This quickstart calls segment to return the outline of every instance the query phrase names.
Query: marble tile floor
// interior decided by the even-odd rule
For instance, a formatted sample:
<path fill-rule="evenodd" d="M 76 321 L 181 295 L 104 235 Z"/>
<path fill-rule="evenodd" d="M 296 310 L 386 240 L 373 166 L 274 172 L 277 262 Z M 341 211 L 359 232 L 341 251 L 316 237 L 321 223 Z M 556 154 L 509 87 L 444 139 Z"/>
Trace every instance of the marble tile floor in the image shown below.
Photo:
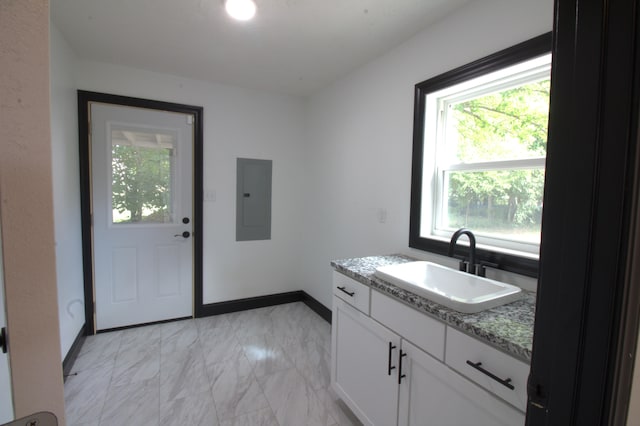
<path fill-rule="evenodd" d="M 65 383 L 66 420 L 69 426 L 109 426 L 140 425 L 179 426 L 188 425 L 253 426 L 356 425 L 360 424 L 330 389 L 330 325 L 301 302 L 287 304 L 197 319 L 179 321 L 99 334 L 86 339 Z"/>

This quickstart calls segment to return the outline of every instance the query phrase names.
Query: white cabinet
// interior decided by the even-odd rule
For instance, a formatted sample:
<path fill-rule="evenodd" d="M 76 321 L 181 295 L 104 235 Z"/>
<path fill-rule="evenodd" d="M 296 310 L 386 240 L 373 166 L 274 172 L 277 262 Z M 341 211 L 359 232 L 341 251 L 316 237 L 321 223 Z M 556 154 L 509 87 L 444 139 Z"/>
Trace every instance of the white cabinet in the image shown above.
<path fill-rule="evenodd" d="M 364 313 L 369 314 L 370 296 L 371 291 L 369 287 L 350 278 L 334 271 L 333 282 L 333 294 Z"/>
<path fill-rule="evenodd" d="M 442 361 L 444 360 L 445 333 L 446 326 L 444 323 L 408 307 L 402 303 L 373 290 L 371 298 L 371 317 L 392 330 L 404 338 L 414 343 L 429 354 Z"/>
<path fill-rule="evenodd" d="M 399 425 L 404 426 L 511 426 L 524 424 L 524 414 L 495 397 L 483 389 L 461 376 L 440 362 L 405 340 L 401 344 L 402 353 L 406 354 L 402 363 L 402 374 L 406 376 L 401 380 L 399 400 Z"/>
<path fill-rule="evenodd" d="M 334 276 L 334 291 L 332 321 L 332 387 L 360 420 L 367 425 L 391 426 L 395 425 L 408 426 L 510 426 L 523 425 L 525 421 L 524 413 L 518 410 L 521 405 L 522 392 L 505 393 L 491 381 L 487 382 L 484 374 L 480 377 L 460 366 L 460 360 L 468 355 L 497 368 L 496 373 L 514 377 L 510 380 L 520 388 L 528 373 L 528 366 L 434 319 L 336 272 Z M 358 298 L 343 295 L 337 287 L 346 286 L 347 291 L 359 294 Z M 508 374 L 498 369 L 501 365 L 509 366 Z M 499 356 L 495 361 L 491 359 L 493 355 Z"/>
<path fill-rule="evenodd" d="M 530 366 L 471 337 L 450 327 L 447 330 L 447 341 L 446 364 L 468 378 L 521 410 L 525 412 L 527 403 L 527 382 Z"/>
<path fill-rule="evenodd" d="M 332 382 L 334 390 L 361 420 L 364 424 L 387 426 L 396 424 L 396 418 L 398 398 L 397 376 L 389 367 L 390 362 L 396 364 L 400 338 L 395 334 L 338 298 L 334 297 L 332 320 L 333 327 L 332 340 L 333 353 L 332 364 Z"/>

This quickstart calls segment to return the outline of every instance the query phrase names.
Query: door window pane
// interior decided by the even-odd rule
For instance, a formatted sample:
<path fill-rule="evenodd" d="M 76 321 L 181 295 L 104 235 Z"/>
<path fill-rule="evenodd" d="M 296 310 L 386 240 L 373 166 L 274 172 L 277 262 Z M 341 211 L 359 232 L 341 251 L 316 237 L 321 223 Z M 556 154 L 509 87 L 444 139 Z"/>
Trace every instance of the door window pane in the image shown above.
<path fill-rule="evenodd" d="M 172 213 L 173 160 L 175 141 L 175 135 L 161 133 L 115 129 L 111 131 L 112 147 L 112 182 L 111 186 L 112 208 L 112 224 L 169 223 L 173 222 Z"/>

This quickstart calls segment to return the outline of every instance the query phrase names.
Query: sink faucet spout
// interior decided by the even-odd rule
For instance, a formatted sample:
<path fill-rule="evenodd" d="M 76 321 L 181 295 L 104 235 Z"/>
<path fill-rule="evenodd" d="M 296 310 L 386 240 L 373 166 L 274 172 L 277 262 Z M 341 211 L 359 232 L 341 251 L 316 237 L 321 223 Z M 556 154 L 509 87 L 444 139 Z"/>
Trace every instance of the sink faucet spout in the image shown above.
<path fill-rule="evenodd" d="M 453 233 L 449 246 L 448 255 L 453 258 L 455 247 L 459 238 L 463 235 L 467 236 L 469 240 L 469 266 L 467 272 L 475 275 L 476 261 L 475 263 L 476 253 L 476 241 L 475 236 L 472 231 L 466 228 L 461 228 Z"/>

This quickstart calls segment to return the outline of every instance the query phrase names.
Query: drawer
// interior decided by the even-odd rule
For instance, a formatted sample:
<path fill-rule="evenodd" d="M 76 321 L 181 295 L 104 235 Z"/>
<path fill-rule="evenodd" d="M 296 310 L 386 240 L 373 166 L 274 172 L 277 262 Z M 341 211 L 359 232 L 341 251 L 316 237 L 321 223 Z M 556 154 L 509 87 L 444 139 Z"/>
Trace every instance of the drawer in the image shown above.
<path fill-rule="evenodd" d="M 369 287 L 350 278 L 334 270 L 333 275 L 333 294 L 364 313 L 369 314 L 370 296 L 370 289 Z"/>
<path fill-rule="evenodd" d="M 530 369 L 529 365 L 451 327 L 447 327 L 446 357 L 445 361 L 450 367 L 522 411 L 526 412 L 527 396 L 527 381 Z M 511 389 L 498 381 L 499 379 L 504 380 L 509 379 L 508 384 L 514 387 Z M 477 367 L 471 366 L 467 361 L 477 365 Z M 495 375 L 494 379 L 488 374 Z M 485 372 L 478 370 L 482 368 Z"/>
<path fill-rule="evenodd" d="M 377 291 L 372 291 L 371 302 L 371 316 L 409 341 L 434 357 L 442 361 L 444 360 L 445 331 L 445 324 L 400 302 L 382 294 Z"/>

